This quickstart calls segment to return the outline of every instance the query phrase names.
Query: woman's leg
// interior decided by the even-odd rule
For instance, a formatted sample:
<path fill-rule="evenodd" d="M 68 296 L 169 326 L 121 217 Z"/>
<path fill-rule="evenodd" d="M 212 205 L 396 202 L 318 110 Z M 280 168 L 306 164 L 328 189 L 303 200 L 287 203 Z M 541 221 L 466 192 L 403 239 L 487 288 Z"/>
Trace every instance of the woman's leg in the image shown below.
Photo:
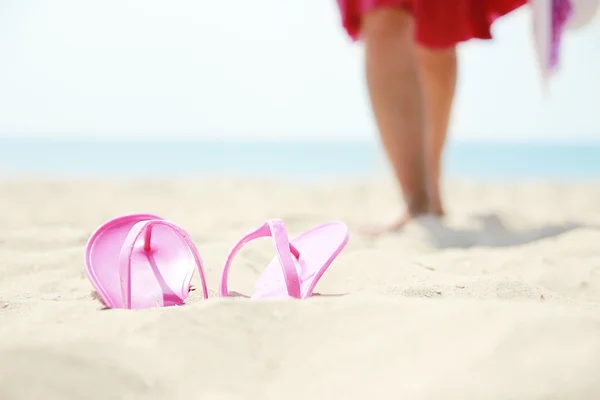
<path fill-rule="evenodd" d="M 368 233 L 377 234 L 399 229 L 409 219 L 429 211 L 430 204 L 427 191 L 425 164 L 425 120 L 424 101 L 417 64 L 417 56 L 413 38 L 414 22 L 410 14 L 401 8 L 382 7 L 362 15 L 361 37 L 365 44 L 366 74 L 371 103 L 383 144 L 403 193 L 406 206 L 405 215 L 387 226 L 372 229 Z"/>
<path fill-rule="evenodd" d="M 417 51 L 417 58 L 424 94 L 427 124 L 427 137 L 425 153 L 429 200 L 429 212 L 440 216 L 444 214 L 439 188 L 441 173 L 441 164 L 455 91 L 457 78 L 457 61 L 456 48 L 452 47 L 444 49 L 429 49 L 420 46 Z"/>

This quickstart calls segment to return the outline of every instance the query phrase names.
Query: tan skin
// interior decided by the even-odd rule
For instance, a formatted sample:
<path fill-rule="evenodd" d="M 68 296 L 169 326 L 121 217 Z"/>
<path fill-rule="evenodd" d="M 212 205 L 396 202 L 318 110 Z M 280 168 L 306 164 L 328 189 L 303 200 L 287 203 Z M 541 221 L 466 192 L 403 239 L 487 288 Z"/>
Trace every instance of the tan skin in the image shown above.
<path fill-rule="evenodd" d="M 415 44 L 413 32 L 414 21 L 410 13 L 400 8 L 380 8 L 365 14 L 362 21 L 361 36 L 365 44 L 366 78 L 373 112 L 385 150 L 403 195 L 406 207 L 401 217 L 385 225 L 367 228 L 364 232 L 370 235 L 378 235 L 399 230 L 410 220 L 423 214 L 445 215 L 439 187 L 441 175 L 441 162 L 457 80 L 457 60 L 455 47 L 440 49 L 428 49 Z"/>

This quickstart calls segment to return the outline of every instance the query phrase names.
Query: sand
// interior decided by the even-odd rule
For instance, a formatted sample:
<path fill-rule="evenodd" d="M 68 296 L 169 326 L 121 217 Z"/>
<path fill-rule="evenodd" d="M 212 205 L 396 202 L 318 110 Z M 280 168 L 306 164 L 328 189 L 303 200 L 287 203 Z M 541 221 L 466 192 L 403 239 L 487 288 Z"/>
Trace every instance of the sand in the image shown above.
<path fill-rule="evenodd" d="M 600 184 L 483 184 L 455 182 L 447 187 L 449 218 L 443 223 L 425 218 L 407 226 L 403 232 L 373 240 L 359 236 L 361 223 L 391 218 L 398 202 L 394 186 L 388 182 L 341 182 L 334 185 L 230 179 L 151 182 L 4 180 L 0 183 L 0 399 L 162 399 L 245 399 L 274 400 L 393 398 L 397 399 L 600 399 Z M 153 212 L 181 225 L 192 235 L 204 259 L 212 299 L 204 301 L 196 290 L 185 306 L 137 311 L 105 310 L 89 295 L 92 288 L 83 271 L 83 248 L 91 232 L 108 218 L 131 212 Z M 351 229 L 351 241 L 317 286 L 318 293 L 346 295 L 297 301 L 258 301 L 216 298 L 220 271 L 231 246 L 245 233 L 274 216 L 285 219 L 292 236 L 327 220 L 343 219 Z M 230 289 L 249 294 L 257 277 L 273 256 L 272 244 L 265 239 L 244 248 L 232 268 Z"/>

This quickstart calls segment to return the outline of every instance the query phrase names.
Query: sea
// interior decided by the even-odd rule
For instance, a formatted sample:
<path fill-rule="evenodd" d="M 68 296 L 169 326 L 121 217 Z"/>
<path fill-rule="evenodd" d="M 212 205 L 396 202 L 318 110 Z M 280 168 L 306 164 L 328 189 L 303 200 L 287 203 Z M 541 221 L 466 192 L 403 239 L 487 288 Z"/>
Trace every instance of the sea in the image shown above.
<path fill-rule="evenodd" d="M 381 146 L 373 142 L 275 141 L 183 141 L 179 140 L 145 141 L 101 141 L 0 139 L 0 174 L 4 176 L 32 176 L 60 178 L 98 177 L 103 178 L 133 178 L 206 177 L 230 176 L 256 178 L 293 179 L 301 181 L 337 178 L 347 179 L 364 178 L 375 178 L 389 172 Z M 561 181 L 600 180 L 600 143 L 532 143 L 450 142 L 444 157 L 444 175 L 448 178 L 492 181 L 544 180 Z"/>

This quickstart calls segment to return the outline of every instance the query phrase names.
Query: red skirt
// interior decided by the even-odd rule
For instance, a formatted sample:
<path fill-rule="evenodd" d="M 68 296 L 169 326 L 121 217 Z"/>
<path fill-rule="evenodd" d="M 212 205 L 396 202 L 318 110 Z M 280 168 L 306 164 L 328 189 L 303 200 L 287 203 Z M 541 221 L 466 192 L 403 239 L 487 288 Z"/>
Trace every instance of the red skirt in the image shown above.
<path fill-rule="evenodd" d="M 380 7 L 400 7 L 411 13 L 415 20 L 415 37 L 418 43 L 427 47 L 436 48 L 448 47 L 473 38 L 486 39 L 491 39 L 491 25 L 498 18 L 526 4 L 528 0 L 337 0 L 341 13 L 343 26 L 353 40 L 358 40 L 361 26 L 361 16 L 365 13 Z"/>

